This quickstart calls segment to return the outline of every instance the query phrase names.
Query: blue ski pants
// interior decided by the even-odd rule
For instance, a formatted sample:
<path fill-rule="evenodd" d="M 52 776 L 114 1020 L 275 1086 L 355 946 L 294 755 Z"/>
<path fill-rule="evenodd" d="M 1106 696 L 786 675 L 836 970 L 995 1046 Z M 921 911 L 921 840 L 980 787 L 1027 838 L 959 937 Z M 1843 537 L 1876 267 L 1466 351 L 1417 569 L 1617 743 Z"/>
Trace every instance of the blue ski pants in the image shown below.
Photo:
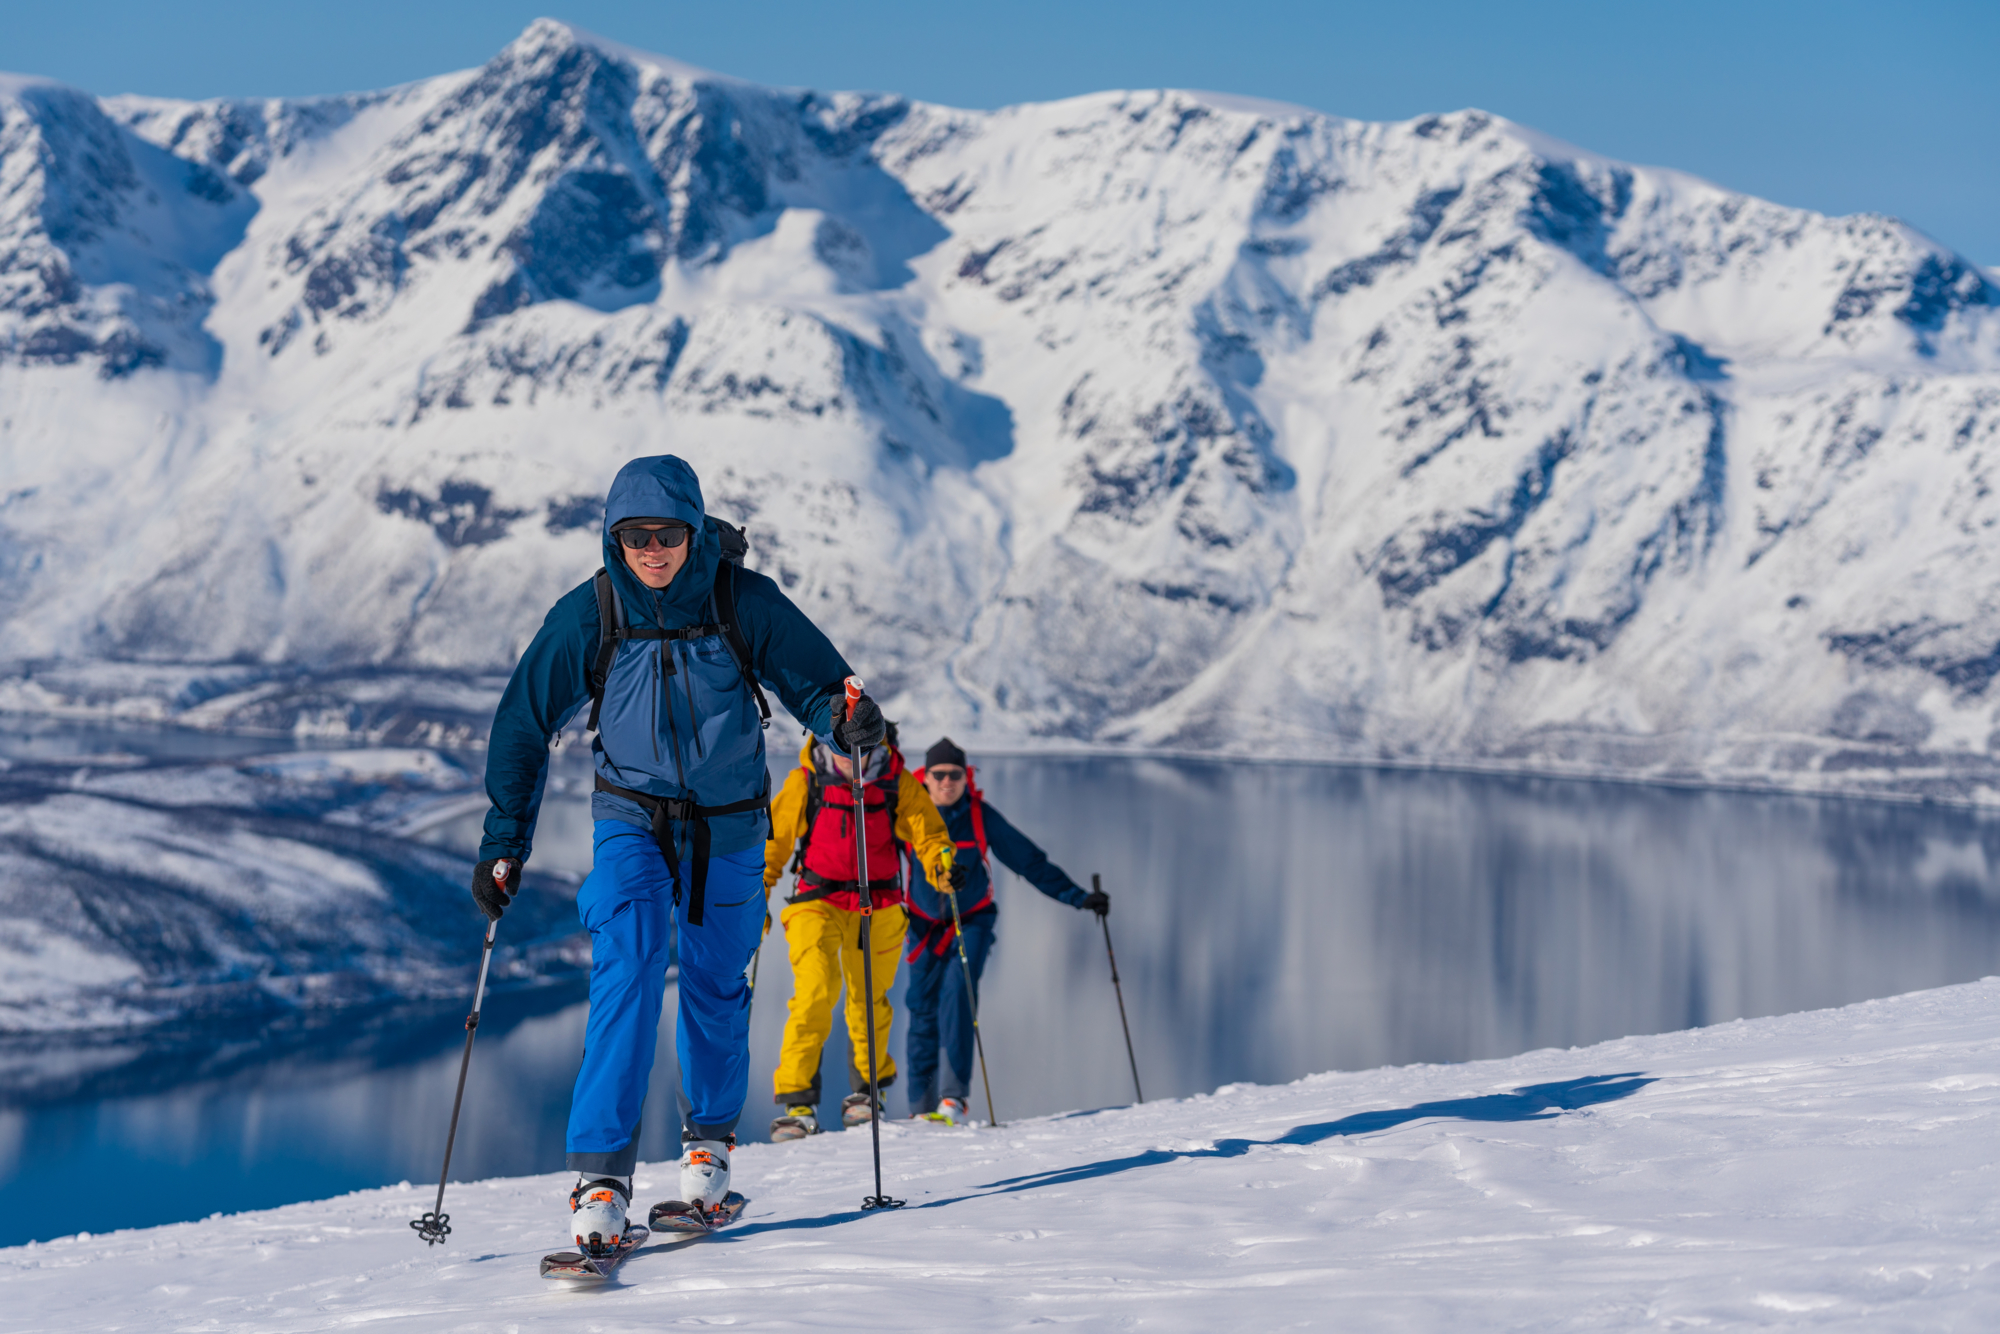
<path fill-rule="evenodd" d="M 679 997 L 676 1032 L 682 1122 L 703 1138 L 718 1138 L 733 1130 L 746 1099 L 749 1064 L 749 989 L 745 972 L 761 939 L 765 908 L 762 846 L 710 858 L 702 926 L 689 926 L 687 894 L 677 907 L 666 859 L 649 831 L 620 820 L 597 820 L 594 829 L 594 866 L 577 893 L 578 913 L 591 936 L 592 956 L 585 1044 L 567 1131 L 566 1167 L 592 1175 L 628 1177 L 635 1167 L 640 1120 L 652 1068 L 675 926 L 679 933 Z M 692 862 L 682 862 L 681 883 L 691 885 Z"/>
<path fill-rule="evenodd" d="M 915 1114 L 934 1111 L 943 1097 L 967 1098 L 974 1062 L 973 1006 L 976 1002 L 978 982 L 995 939 L 997 912 L 985 911 L 963 919 L 963 941 L 974 989 L 968 997 L 956 940 L 941 956 L 926 948 L 910 965 L 905 1000 L 909 1016 L 907 1060 L 909 1106 Z M 941 1045 L 946 1058 L 940 1089 L 939 1058 Z"/>

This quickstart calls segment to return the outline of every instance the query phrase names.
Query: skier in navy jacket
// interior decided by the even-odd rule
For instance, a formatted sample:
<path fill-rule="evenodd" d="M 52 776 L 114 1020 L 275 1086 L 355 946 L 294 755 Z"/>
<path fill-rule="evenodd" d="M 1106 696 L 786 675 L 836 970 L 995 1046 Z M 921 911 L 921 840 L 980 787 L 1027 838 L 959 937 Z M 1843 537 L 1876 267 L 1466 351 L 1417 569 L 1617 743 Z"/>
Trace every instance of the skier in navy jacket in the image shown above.
<path fill-rule="evenodd" d="M 974 1053 L 973 1014 L 978 982 L 995 938 L 997 911 L 988 864 L 989 853 L 1051 898 L 1077 908 L 1107 914 L 1110 897 L 1102 891 L 1084 891 L 979 793 L 964 751 L 947 737 L 929 748 L 924 769 L 917 772 L 944 819 L 966 869 L 958 913 L 974 993 L 968 997 L 951 905 L 912 858 L 908 902 L 907 960 L 911 966 L 905 997 L 909 1018 L 907 1065 L 912 1114 L 959 1124 L 968 1120 L 967 1097 Z M 941 1044 L 947 1057 L 940 1091 L 939 1056 Z"/>
<path fill-rule="evenodd" d="M 623 1242 L 642 1106 L 654 1056 L 672 935 L 679 927 L 677 1044 L 683 1145 L 680 1197 L 711 1223 L 726 1220 L 729 1148 L 748 1088 L 748 966 L 764 923 L 763 861 L 769 793 L 758 692 L 736 655 L 812 733 L 844 750 L 880 743 L 884 730 L 879 710 L 865 695 L 849 720 L 834 706 L 850 668 L 828 639 L 762 574 L 724 565 L 720 528 L 707 517 L 694 470 L 675 456 L 637 458 L 618 471 L 607 498 L 603 534 L 608 587 L 589 579 L 557 601 L 511 675 L 492 726 L 485 782 L 491 805 L 471 890 L 489 918 L 501 915 L 529 857 L 553 738 L 588 705 L 595 735 L 594 865 L 578 892 L 578 912 L 593 941 L 589 1015 L 567 1135 L 566 1165 L 581 1175 L 570 1198 L 571 1234 L 580 1249 L 603 1255 Z M 612 653 L 596 700 L 592 688 L 600 665 L 602 603 L 613 613 Z M 734 648 L 718 610 L 733 601 Z"/>

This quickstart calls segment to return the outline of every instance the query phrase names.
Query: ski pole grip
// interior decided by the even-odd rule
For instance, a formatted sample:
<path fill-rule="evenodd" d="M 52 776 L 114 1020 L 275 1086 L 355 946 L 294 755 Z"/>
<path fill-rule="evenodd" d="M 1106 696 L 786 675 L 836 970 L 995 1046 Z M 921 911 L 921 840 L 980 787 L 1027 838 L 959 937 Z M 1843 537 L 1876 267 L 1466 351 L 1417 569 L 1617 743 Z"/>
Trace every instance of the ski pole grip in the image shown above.
<path fill-rule="evenodd" d="M 862 679 L 855 675 L 851 675 L 844 680 L 846 705 L 847 709 L 846 717 L 851 718 L 865 687 Z"/>

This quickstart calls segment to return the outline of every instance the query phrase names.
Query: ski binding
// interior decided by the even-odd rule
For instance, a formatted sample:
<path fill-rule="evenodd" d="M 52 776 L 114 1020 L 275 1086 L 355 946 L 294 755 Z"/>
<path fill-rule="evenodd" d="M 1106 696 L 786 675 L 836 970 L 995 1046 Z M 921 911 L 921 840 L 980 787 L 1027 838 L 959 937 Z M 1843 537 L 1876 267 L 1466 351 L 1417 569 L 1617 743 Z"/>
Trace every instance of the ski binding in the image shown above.
<path fill-rule="evenodd" d="M 540 1262 L 540 1274 L 544 1279 L 582 1283 L 594 1283 L 606 1281 L 621 1262 L 647 1240 L 651 1232 L 645 1225 L 629 1224 L 618 1246 L 601 1255 L 595 1256 L 575 1251 L 556 1252 L 544 1256 Z"/>
<path fill-rule="evenodd" d="M 651 1230 L 665 1235 L 682 1236 L 704 1235 L 728 1225 L 739 1216 L 747 1203 L 746 1196 L 731 1190 L 720 1206 L 712 1210 L 704 1210 L 697 1205 L 677 1200 L 670 1200 L 655 1204 L 648 1213 Z"/>

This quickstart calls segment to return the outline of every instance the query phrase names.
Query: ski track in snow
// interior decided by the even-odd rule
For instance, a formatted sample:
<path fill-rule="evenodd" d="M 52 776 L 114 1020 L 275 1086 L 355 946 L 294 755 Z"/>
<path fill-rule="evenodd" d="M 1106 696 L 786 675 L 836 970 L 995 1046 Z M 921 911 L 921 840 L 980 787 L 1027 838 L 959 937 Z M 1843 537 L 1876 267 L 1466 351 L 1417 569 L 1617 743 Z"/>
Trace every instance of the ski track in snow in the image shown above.
<path fill-rule="evenodd" d="M 865 1131 L 738 1150 L 735 1182 L 752 1200 L 742 1222 L 721 1237 L 641 1251 L 605 1290 L 560 1291 L 536 1277 L 535 1260 L 558 1245 L 567 1174 L 453 1185 L 445 1202 L 456 1232 L 445 1246 L 427 1250 L 406 1226 L 433 1198 L 415 1185 L 262 1212 L 15 1248 L 0 1254 L 0 1330 L 627 1330 L 694 1324 L 774 1329 L 987 1330 L 1046 1324 L 1088 1329 L 1212 1330 L 1217 1328 L 1979 1330 L 2000 1324 L 1996 1137 L 2000 1090 L 2000 977 L 1983 982 L 1829 1010 L 1468 1064 L 1323 1074 L 1280 1087 L 1228 1086 L 1208 1096 L 963 1131 L 890 1123 L 882 1136 L 888 1189 L 910 1205 L 894 1214 L 861 1215 L 869 1168 Z M 668 1192 L 672 1167 L 641 1165 L 640 1200 Z"/>

